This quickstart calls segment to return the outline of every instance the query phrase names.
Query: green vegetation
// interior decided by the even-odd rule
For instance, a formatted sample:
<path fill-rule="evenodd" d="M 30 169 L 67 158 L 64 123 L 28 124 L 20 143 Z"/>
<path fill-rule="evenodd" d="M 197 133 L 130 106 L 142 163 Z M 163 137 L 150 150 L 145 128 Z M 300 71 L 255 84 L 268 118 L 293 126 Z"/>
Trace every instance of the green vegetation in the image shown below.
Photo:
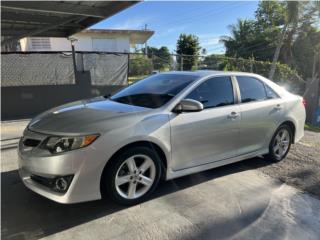
<path fill-rule="evenodd" d="M 320 44 L 319 17 L 320 10 L 318 1 L 260 1 L 254 20 L 241 19 L 234 25 L 230 26 L 231 36 L 223 36 L 220 41 L 224 43 L 226 50 L 226 56 L 229 57 L 250 59 L 249 58 L 261 61 L 267 61 L 272 62 L 269 71 L 268 78 L 275 78 L 277 63 L 287 64 L 292 69 L 296 69 L 299 75 L 304 79 L 314 76 L 315 72 L 320 71 L 319 53 L 320 55 Z"/>
<path fill-rule="evenodd" d="M 149 59 L 152 59 L 153 67 L 154 70 L 166 71 L 170 70 L 171 66 L 172 59 L 168 48 L 164 46 L 163 46 L 159 48 L 153 47 L 149 47 L 148 45 L 147 50 L 147 55 Z M 144 49 L 143 47 L 142 52 L 145 52 L 145 48 Z"/>
<path fill-rule="evenodd" d="M 177 56 L 177 61 L 179 65 L 179 69 L 188 70 L 192 70 L 192 68 L 198 64 L 198 58 L 199 52 L 201 48 L 199 44 L 199 39 L 197 36 L 190 34 L 180 34 L 178 41 L 177 39 L 177 44 L 176 49 L 177 47 L 176 53 L 179 55 L 185 55 L 187 56 L 182 56 L 183 60 L 182 62 L 181 60 L 181 56 Z M 182 63 L 182 68 L 181 66 Z"/>
<path fill-rule="evenodd" d="M 250 59 L 236 58 L 225 57 L 221 55 L 209 55 L 202 60 L 202 65 L 205 65 L 207 68 L 228 71 L 234 71 L 251 72 L 259 74 L 263 76 L 268 77 L 269 73 L 272 63 L 268 61 L 258 61 L 251 58 Z M 298 94 L 302 94 L 304 89 L 304 82 L 297 72 L 296 70 L 291 69 L 288 65 L 277 62 L 274 77 L 274 81 L 281 85 L 285 85 L 287 89 Z"/>
<path fill-rule="evenodd" d="M 305 130 L 307 130 L 315 132 L 320 132 L 320 127 L 313 126 L 308 124 L 305 125 Z"/>
<path fill-rule="evenodd" d="M 130 55 L 129 70 L 129 76 L 133 76 L 150 75 L 153 70 L 153 64 L 151 59 L 150 59 L 146 56 L 142 54 L 133 54 L 135 55 Z"/>

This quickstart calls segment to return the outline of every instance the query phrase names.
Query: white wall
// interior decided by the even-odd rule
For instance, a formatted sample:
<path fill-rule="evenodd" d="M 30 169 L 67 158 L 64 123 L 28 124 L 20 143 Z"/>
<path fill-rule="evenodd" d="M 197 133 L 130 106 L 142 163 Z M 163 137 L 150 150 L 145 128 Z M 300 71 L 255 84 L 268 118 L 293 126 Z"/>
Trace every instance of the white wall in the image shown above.
<path fill-rule="evenodd" d="M 71 37 L 78 39 L 75 43 L 75 51 L 99 51 L 122 52 L 130 52 L 130 43 L 129 36 L 104 36 L 101 34 L 93 34 L 89 36 L 84 34 L 77 34 Z M 20 40 L 21 48 L 22 51 L 71 51 L 71 45 L 70 41 L 66 38 L 50 38 L 50 42 L 51 48 L 49 49 L 33 49 L 31 42 L 31 38 L 27 37 L 29 38 L 24 38 Z"/>

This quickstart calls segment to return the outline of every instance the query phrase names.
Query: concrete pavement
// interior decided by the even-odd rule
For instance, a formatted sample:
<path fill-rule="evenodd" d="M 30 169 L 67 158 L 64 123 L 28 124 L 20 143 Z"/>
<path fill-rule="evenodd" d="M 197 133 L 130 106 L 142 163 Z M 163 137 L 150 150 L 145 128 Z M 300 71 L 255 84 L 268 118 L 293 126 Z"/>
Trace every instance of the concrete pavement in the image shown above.
<path fill-rule="evenodd" d="M 320 201 L 313 197 L 294 188 L 261 174 L 258 169 L 267 163 L 259 158 L 251 159 L 245 161 L 256 161 L 255 168 L 250 169 L 242 162 L 192 175 L 166 182 L 162 182 L 150 200 L 139 205 L 127 208 L 120 207 L 108 201 L 96 201 L 85 203 L 69 205 L 58 204 L 37 195 L 24 187 L 19 179 L 17 171 L 17 157 L 15 148 L 6 148 L 1 151 L 2 158 L 1 187 L 1 209 L 2 213 L 1 224 L 1 231 L 3 239 L 37 239 L 41 238 L 50 239 L 320 239 Z M 2 136 L 17 136 L 22 133 L 18 123 L 17 127 L 11 127 L 11 132 L 7 134 L 3 132 Z"/>

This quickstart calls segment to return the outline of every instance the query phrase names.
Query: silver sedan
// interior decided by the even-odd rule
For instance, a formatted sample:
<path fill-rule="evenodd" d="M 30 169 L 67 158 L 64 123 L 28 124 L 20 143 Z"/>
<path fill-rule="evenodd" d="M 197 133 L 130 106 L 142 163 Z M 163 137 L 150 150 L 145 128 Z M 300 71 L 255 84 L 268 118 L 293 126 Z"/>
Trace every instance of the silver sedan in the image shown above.
<path fill-rule="evenodd" d="M 105 196 L 121 204 L 130 205 L 143 201 L 154 191 L 160 179 L 167 180 L 262 155 L 271 161 L 280 161 L 286 157 L 292 143 L 299 141 L 304 133 L 305 113 L 304 102 L 301 97 L 290 93 L 273 82 L 255 74 L 232 72 L 200 71 L 198 72 L 171 72 L 153 75 L 126 88 L 109 97 L 102 97 L 70 103 L 47 111 L 34 118 L 27 127 L 19 144 L 19 173 L 24 184 L 33 191 L 52 200 L 62 203 L 73 203 L 99 199 Z"/>

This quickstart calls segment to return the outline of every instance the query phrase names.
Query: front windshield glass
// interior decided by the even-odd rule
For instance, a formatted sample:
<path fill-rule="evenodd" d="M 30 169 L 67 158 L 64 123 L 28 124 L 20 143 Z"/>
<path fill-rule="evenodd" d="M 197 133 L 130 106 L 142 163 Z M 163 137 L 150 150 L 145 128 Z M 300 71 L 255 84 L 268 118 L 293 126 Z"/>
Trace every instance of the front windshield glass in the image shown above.
<path fill-rule="evenodd" d="M 172 99 L 176 95 L 188 85 L 198 77 L 192 75 L 182 74 L 157 74 L 151 76 L 132 85 L 122 90 L 111 97 L 110 100 L 126 104 L 144 107 L 151 108 L 157 108 L 162 106 Z"/>

